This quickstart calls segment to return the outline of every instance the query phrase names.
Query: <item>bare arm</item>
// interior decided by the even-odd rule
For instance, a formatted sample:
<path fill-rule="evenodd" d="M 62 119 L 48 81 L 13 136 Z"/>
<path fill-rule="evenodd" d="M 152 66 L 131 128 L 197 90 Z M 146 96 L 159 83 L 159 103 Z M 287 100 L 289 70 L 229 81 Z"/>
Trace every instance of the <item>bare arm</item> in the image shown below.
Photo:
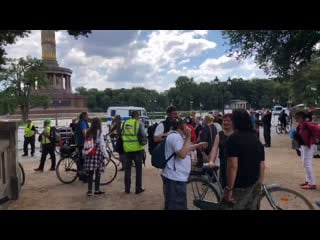
<path fill-rule="evenodd" d="M 182 159 L 184 159 L 187 155 L 190 150 L 191 140 L 191 131 L 188 127 L 186 130 L 186 138 L 184 144 L 182 148 L 177 154 L 178 157 Z"/>
<path fill-rule="evenodd" d="M 87 130 L 85 129 L 84 129 L 81 131 L 84 137 L 86 137 Z"/>
<path fill-rule="evenodd" d="M 220 138 L 218 133 L 215 138 L 214 144 L 212 149 L 210 153 L 210 159 L 209 163 L 210 165 L 214 165 L 217 158 L 217 156 L 219 148 L 219 144 Z"/>
<path fill-rule="evenodd" d="M 208 144 L 207 142 L 201 142 L 197 144 L 190 145 L 189 151 L 192 151 L 199 148 L 205 148 L 209 145 Z"/>
<path fill-rule="evenodd" d="M 234 183 L 237 175 L 238 165 L 238 157 L 229 157 L 227 163 L 227 186 L 232 189 L 234 187 Z"/>
<path fill-rule="evenodd" d="M 260 166 L 260 176 L 259 181 L 262 185 L 264 178 L 266 165 L 265 167 L 265 161 L 261 161 Z"/>
<path fill-rule="evenodd" d="M 160 142 L 164 139 L 163 138 L 168 136 L 168 133 L 164 133 L 158 136 L 154 136 L 154 142 Z"/>

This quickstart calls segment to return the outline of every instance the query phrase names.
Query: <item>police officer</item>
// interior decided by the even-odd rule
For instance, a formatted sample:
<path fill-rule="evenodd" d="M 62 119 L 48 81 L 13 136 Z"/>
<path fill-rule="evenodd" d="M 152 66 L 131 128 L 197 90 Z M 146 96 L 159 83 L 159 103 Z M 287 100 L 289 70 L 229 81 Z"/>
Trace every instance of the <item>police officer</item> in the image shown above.
<path fill-rule="evenodd" d="M 34 156 L 35 148 L 35 141 L 36 127 L 33 125 L 31 120 L 29 118 L 27 121 L 27 124 L 25 128 L 24 141 L 24 154 L 21 156 L 28 156 L 28 146 L 30 143 L 31 147 L 31 156 Z"/>
<path fill-rule="evenodd" d="M 140 116 L 138 111 L 133 111 L 131 117 L 133 118 L 124 122 L 123 130 L 122 134 L 123 144 L 125 155 L 125 192 L 130 194 L 131 179 L 131 175 L 132 161 L 134 161 L 136 170 L 136 183 L 135 194 L 139 194 L 145 191 L 142 187 L 142 166 L 144 154 L 144 146 L 140 144 L 140 139 L 146 139 L 146 135 L 143 124 L 141 124 L 140 120 Z"/>
<path fill-rule="evenodd" d="M 56 164 L 55 151 L 54 153 L 55 146 L 55 142 L 52 142 L 50 139 L 51 128 L 50 123 L 51 125 L 51 121 L 50 119 L 46 119 L 44 122 L 44 129 L 42 133 L 41 132 L 42 137 L 41 139 L 42 149 L 42 153 L 39 167 L 33 170 L 43 172 L 44 166 L 46 159 L 47 155 L 50 154 L 51 160 L 51 166 L 50 171 L 54 171 L 55 169 Z"/>

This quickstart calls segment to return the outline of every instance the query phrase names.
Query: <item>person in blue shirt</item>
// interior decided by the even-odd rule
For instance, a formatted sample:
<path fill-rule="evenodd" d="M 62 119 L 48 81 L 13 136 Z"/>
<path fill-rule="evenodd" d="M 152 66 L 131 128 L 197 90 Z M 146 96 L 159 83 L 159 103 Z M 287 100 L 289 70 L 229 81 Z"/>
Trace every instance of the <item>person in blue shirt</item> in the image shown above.
<path fill-rule="evenodd" d="M 83 166 L 84 160 L 82 155 L 82 151 L 84 144 L 87 131 L 89 129 L 89 125 L 88 123 L 89 117 L 87 112 L 83 112 L 79 115 L 79 119 L 77 125 L 76 123 L 75 132 L 75 142 L 78 148 L 79 157 L 78 166 L 77 166 L 79 171 L 81 172 L 83 168 Z M 79 180 L 86 181 L 86 176 L 83 172 L 79 177 Z"/>

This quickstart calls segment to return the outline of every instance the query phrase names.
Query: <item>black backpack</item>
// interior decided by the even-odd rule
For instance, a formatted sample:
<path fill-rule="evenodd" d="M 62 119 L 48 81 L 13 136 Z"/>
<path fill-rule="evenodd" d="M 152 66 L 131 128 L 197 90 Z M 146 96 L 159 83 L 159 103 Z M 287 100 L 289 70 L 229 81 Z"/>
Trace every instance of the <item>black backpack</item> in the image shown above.
<path fill-rule="evenodd" d="M 56 128 L 54 127 L 50 127 L 50 133 L 49 137 L 48 137 L 51 143 L 59 143 L 61 141 L 61 137 L 59 133 L 58 133 Z"/>
<path fill-rule="evenodd" d="M 159 124 L 157 123 L 152 124 L 154 125 L 149 126 L 147 131 L 148 133 L 148 149 L 150 154 L 152 155 L 152 153 L 155 148 L 159 143 L 154 142 L 154 134 L 156 129 Z M 171 125 L 169 120 L 167 118 L 166 120 L 161 122 L 164 126 L 164 133 L 169 132 Z"/>

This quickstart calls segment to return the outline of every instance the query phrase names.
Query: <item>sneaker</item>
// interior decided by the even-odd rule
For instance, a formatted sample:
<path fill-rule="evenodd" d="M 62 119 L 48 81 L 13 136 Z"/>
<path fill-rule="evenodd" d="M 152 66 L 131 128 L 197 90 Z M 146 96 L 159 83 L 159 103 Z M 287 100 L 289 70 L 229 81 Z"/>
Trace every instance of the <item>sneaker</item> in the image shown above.
<path fill-rule="evenodd" d="M 105 194 L 105 192 L 100 190 L 99 191 L 95 191 L 94 194 L 95 195 L 100 195 Z"/>
<path fill-rule="evenodd" d="M 316 189 L 316 185 L 312 185 L 308 184 L 308 185 L 303 186 L 300 188 L 307 190 L 315 190 Z"/>
<path fill-rule="evenodd" d="M 35 169 L 34 170 L 34 171 L 39 172 L 43 172 L 43 169 L 37 168 Z"/>
<path fill-rule="evenodd" d="M 308 184 L 308 182 L 307 181 L 298 185 L 302 187 L 303 186 L 309 185 Z"/>
<path fill-rule="evenodd" d="M 88 191 L 87 194 L 87 196 L 92 196 L 92 191 Z"/>
<path fill-rule="evenodd" d="M 320 158 L 320 155 L 319 154 L 317 154 L 313 156 L 315 157 L 313 158 Z"/>
<path fill-rule="evenodd" d="M 28 156 L 28 154 L 23 154 L 22 157 Z"/>
<path fill-rule="evenodd" d="M 55 168 L 50 168 L 49 171 L 55 171 Z"/>

